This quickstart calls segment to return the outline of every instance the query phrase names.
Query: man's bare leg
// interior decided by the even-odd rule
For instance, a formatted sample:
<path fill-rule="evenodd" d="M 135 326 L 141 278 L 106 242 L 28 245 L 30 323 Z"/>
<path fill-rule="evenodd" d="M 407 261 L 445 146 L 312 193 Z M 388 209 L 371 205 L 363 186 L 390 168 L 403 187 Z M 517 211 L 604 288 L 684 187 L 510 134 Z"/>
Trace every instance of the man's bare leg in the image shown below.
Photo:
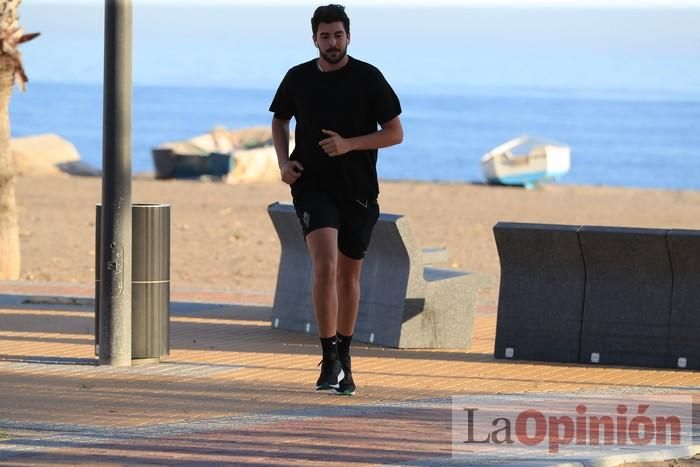
<path fill-rule="evenodd" d="M 313 269 L 312 298 L 318 331 L 321 338 L 335 337 L 338 317 L 338 297 L 336 281 L 338 257 L 337 242 L 337 230 L 332 228 L 320 228 L 309 233 L 306 238 L 307 245 L 310 253 Z"/>
<path fill-rule="evenodd" d="M 339 359 L 345 376 L 340 382 L 336 393 L 351 395 L 355 393 L 355 384 L 352 376 L 350 350 L 351 343 L 359 308 L 360 292 L 360 277 L 362 260 L 356 260 L 339 253 L 338 257 L 337 276 L 338 306 L 338 317 L 337 330 Z"/>
<path fill-rule="evenodd" d="M 337 282 L 338 306 L 337 331 L 343 335 L 348 336 L 352 336 L 357 318 L 360 296 L 360 277 L 362 260 L 355 260 L 339 252 L 337 262 Z"/>
<path fill-rule="evenodd" d="M 338 357 L 338 351 L 336 333 L 338 314 L 337 267 L 338 258 L 337 239 L 337 230 L 332 228 L 320 228 L 309 233 L 306 237 L 307 245 L 310 253 L 313 269 L 312 298 L 318 330 L 323 352 L 323 358 L 321 364 L 321 373 L 316 384 L 316 390 L 338 389 L 341 381 L 345 375 Z"/>

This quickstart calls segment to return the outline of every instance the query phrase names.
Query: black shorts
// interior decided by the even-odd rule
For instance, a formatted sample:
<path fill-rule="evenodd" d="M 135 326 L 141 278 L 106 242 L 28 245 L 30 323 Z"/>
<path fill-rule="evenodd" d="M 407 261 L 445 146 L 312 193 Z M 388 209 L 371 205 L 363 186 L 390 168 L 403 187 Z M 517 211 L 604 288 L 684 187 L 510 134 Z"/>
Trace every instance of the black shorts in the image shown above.
<path fill-rule="evenodd" d="M 369 246 L 372 231 L 379 217 L 379 207 L 376 200 L 350 200 L 338 199 L 322 192 L 314 192 L 295 196 L 293 202 L 305 239 L 308 234 L 317 229 L 326 227 L 335 228 L 338 232 L 338 248 L 341 253 L 353 259 L 363 259 Z"/>

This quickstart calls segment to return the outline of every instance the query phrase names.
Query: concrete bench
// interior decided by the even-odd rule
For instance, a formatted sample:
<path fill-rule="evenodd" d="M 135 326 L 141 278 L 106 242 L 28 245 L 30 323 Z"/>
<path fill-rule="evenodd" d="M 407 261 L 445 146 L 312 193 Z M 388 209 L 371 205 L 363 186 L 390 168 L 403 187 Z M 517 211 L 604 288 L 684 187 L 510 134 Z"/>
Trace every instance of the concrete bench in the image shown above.
<path fill-rule="evenodd" d="M 672 229 L 667 233 L 667 244 L 669 249 L 673 278 L 673 287 L 668 334 L 668 367 L 690 368 L 700 370 L 700 231 Z"/>
<path fill-rule="evenodd" d="M 534 360 L 573 362 L 589 363 L 700 369 L 700 345 L 697 338 L 700 332 L 700 296 L 697 285 L 700 281 L 700 232 L 641 228 L 583 226 L 556 226 L 543 224 L 497 223 L 494 230 L 502 270 L 500 287 L 495 357 Z"/>
<path fill-rule="evenodd" d="M 353 340 L 399 348 L 468 348 L 471 344 L 472 329 L 478 285 L 476 275 L 460 271 L 427 267 L 426 259 L 431 262 L 447 259 L 447 250 L 431 249 L 424 253 L 417 245 L 405 216 L 390 214 L 381 214 L 364 261 L 361 276 L 361 296 L 358 316 Z M 312 272 L 311 262 L 293 205 L 273 203 L 267 209 L 281 242 L 281 256 L 272 314 L 272 327 L 315 334 L 316 328 L 311 298 Z"/>
<path fill-rule="evenodd" d="M 586 287 L 583 311 L 581 345 L 581 362 L 656 367 L 665 367 L 667 362 L 667 345 L 672 287 L 672 271 L 666 241 L 666 230 L 613 227 L 596 227 L 582 226 L 578 234 L 586 266 Z"/>
<path fill-rule="evenodd" d="M 540 224 L 499 223 L 493 228 L 499 255 L 501 270 L 495 349 L 495 357 L 562 362 L 579 362 L 582 309 L 585 283 L 585 271 L 576 226 Z"/>

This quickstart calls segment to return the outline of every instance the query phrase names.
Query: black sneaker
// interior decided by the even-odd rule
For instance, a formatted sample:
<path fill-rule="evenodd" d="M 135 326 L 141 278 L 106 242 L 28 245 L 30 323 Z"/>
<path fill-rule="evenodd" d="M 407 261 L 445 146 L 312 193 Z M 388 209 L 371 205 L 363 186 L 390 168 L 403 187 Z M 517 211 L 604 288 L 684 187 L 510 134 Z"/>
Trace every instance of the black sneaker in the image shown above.
<path fill-rule="evenodd" d="M 341 365 L 344 373 L 344 377 L 339 383 L 338 388 L 334 388 L 337 395 L 354 395 L 356 388 L 355 384 L 353 380 L 351 369 L 351 360 L 349 355 L 347 358 L 340 360 Z"/>
<path fill-rule="evenodd" d="M 316 384 L 316 390 L 321 390 L 338 389 L 339 383 L 345 376 L 340 360 L 334 359 L 332 360 L 322 360 L 319 364 L 321 367 L 321 372 Z"/>

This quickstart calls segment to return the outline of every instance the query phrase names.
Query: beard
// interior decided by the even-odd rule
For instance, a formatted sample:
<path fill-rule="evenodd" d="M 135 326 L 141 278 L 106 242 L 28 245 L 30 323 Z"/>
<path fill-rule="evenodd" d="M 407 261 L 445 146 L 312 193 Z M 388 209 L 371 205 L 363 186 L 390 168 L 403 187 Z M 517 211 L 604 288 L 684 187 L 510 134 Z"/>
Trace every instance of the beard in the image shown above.
<path fill-rule="evenodd" d="M 323 51 L 318 50 L 322 58 L 327 62 L 331 64 L 336 64 L 342 61 L 345 57 L 347 53 L 347 47 L 343 49 L 334 48 Z"/>

